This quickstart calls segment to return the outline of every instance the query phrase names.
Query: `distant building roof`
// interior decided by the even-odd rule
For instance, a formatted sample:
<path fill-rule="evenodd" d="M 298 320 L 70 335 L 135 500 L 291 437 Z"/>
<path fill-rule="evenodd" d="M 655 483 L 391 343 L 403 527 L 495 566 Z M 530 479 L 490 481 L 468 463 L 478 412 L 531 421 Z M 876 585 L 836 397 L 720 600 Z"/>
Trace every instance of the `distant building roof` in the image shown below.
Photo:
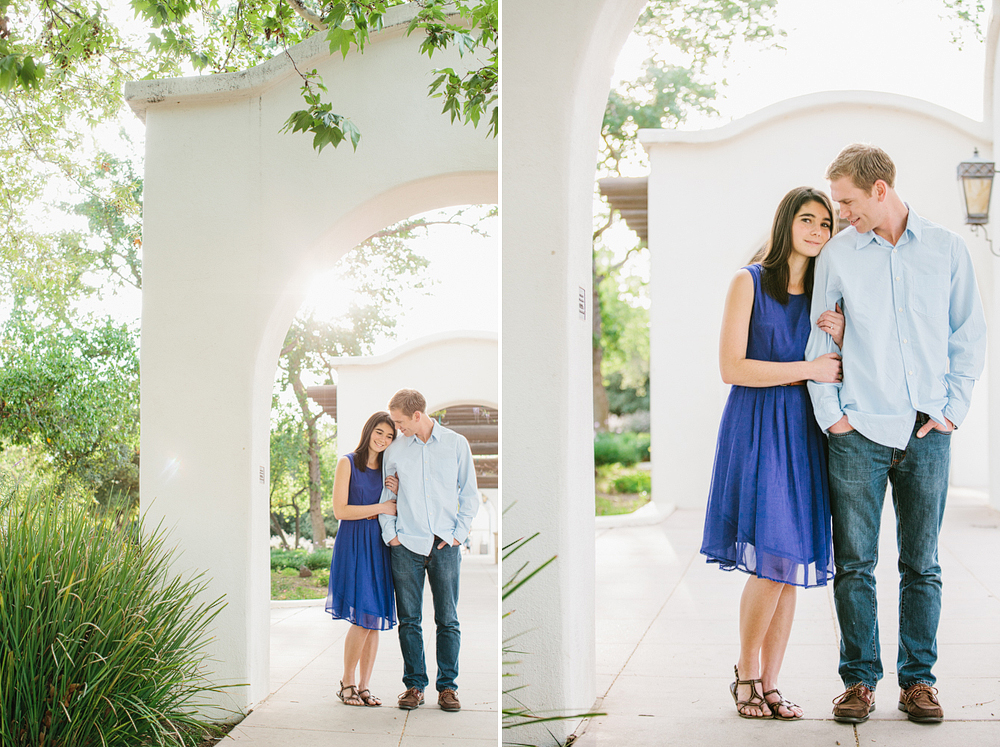
<path fill-rule="evenodd" d="M 608 199 L 613 210 L 617 210 L 630 229 L 638 235 L 641 240 L 647 240 L 648 210 L 648 177 L 609 177 L 598 180 L 599 189 L 602 195 Z"/>

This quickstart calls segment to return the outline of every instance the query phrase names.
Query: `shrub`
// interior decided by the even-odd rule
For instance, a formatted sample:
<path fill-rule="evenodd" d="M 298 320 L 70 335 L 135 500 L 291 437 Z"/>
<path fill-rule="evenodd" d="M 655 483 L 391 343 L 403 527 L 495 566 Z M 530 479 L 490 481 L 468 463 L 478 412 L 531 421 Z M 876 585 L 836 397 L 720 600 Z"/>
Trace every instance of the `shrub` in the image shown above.
<path fill-rule="evenodd" d="M 650 437 L 648 433 L 634 433 L 628 432 L 620 434 L 602 432 L 596 434 L 594 443 L 595 465 L 601 465 L 617 463 L 629 465 L 648 460 L 650 451 Z"/>
<path fill-rule="evenodd" d="M 626 494 L 643 494 L 651 491 L 651 477 L 649 473 L 644 471 L 638 471 L 624 474 L 616 478 L 613 483 L 615 492 Z"/>
<path fill-rule="evenodd" d="M 203 574 L 187 579 L 171 576 L 169 568 L 174 553 L 164 549 L 165 534 L 159 529 L 146 536 L 139 521 L 123 532 L 113 519 L 94 517 L 82 506 L 32 495 L 0 505 L 0 743 L 6 747 L 45 745 L 128 747 L 136 745 L 193 745 L 214 728 L 194 716 L 205 694 L 221 689 L 206 680 L 203 668 L 209 625 L 223 607 L 223 601 L 199 602 L 206 585 Z"/>
<path fill-rule="evenodd" d="M 295 550 L 284 550 L 276 548 L 271 548 L 271 570 L 276 571 L 285 568 L 291 568 L 297 571 L 302 565 L 306 565 L 310 570 L 329 569 L 332 556 L 332 549 L 319 549 L 310 553 L 303 549 Z"/>

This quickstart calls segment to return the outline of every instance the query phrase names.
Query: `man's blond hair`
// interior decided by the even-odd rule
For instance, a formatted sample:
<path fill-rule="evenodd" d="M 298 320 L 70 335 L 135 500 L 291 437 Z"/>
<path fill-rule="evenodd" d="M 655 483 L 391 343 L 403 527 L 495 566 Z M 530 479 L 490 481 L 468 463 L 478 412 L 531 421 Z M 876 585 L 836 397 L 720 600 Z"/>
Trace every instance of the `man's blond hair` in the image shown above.
<path fill-rule="evenodd" d="M 847 176 L 856 188 L 870 194 L 876 181 L 883 180 L 890 188 L 894 187 L 896 170 L 893 162 L 886 152 L 874 145 L 862 143 L 855 143 L 845 147 L 827 169 L 826 178 L 832 182 Z"/>
<path fill-rule="evenodd" d="M 388 407 L 389 411 L 396 410 L 400 410 L 407 418 L 412 417 L 414 413 L 418 411 L 424 413 L 426 412 L 426 400 L 419 392 L 413 389 L 399 389 L 393 396 L 389 402 Z"/>

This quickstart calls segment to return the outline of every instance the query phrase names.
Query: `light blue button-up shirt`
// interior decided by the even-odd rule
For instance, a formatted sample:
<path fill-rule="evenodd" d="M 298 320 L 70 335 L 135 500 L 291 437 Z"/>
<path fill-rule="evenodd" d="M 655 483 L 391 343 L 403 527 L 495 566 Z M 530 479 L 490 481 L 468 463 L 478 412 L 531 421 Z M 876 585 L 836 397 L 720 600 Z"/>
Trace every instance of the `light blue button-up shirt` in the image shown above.
<path fill-rule="evenodd" d="M 436 536 L 450 544 L 456 539 L 462 543 L 468 537 L 472 521 L 478 510 L 480 501 L 471 449 L 465 437 L 435 422 L 427 443 L 415 435 L 408 437 L 399 436 L 390 445 L 383 455 L 383 475 L 398 474 L 398 497 L 387 489 L 383 489 L 381 502 L 397 498 L 397 512 L 395 516 L 379 514 L 383 540 L 387 544 L 396 536 L 407 549 L 424 556 L 430 555 Z"/>
<path fill-rule="evenodd" d="M 957 426 L 967 416 L 974 382 L 982 373 L 985 360 L 986 324 L 967 244 L 956 233 L 924 219 L 910 209 L 905 230 L 895 247 L 872 231 L 860 234 L 851 226 L 828 241 L 816 262 L 811 314 L 813 325 L 806 351 L 807 361 L 838 349 L 830 336 L 815 326 L 819 315 L 840 302 L 846 321 L 843 352 L 843 381 L 838 384 L 807 382 L 817 421 L 825 431 L 846 414 L 851 425 L 870 440 L 894 448 L 906 448 L 918 411 L 943 424 L 946 417 Z"/>

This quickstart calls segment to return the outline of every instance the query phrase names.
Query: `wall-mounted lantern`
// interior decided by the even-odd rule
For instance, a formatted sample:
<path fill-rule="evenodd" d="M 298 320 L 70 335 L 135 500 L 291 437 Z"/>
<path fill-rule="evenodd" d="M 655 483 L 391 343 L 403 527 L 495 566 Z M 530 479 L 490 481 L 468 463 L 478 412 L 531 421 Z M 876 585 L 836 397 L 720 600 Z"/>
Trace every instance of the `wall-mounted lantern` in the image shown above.
<path fill-rule="evenodd" d="M 966 223 L 975 226 L 980 226 L 988 224 L 991 193 L 994 174 L 994 162 L 985 161 L 978 155 L 978 149 L 974 149 L 973 159 L 958 164 L 958 177 L 961 181 L 966 213 Z"/>

